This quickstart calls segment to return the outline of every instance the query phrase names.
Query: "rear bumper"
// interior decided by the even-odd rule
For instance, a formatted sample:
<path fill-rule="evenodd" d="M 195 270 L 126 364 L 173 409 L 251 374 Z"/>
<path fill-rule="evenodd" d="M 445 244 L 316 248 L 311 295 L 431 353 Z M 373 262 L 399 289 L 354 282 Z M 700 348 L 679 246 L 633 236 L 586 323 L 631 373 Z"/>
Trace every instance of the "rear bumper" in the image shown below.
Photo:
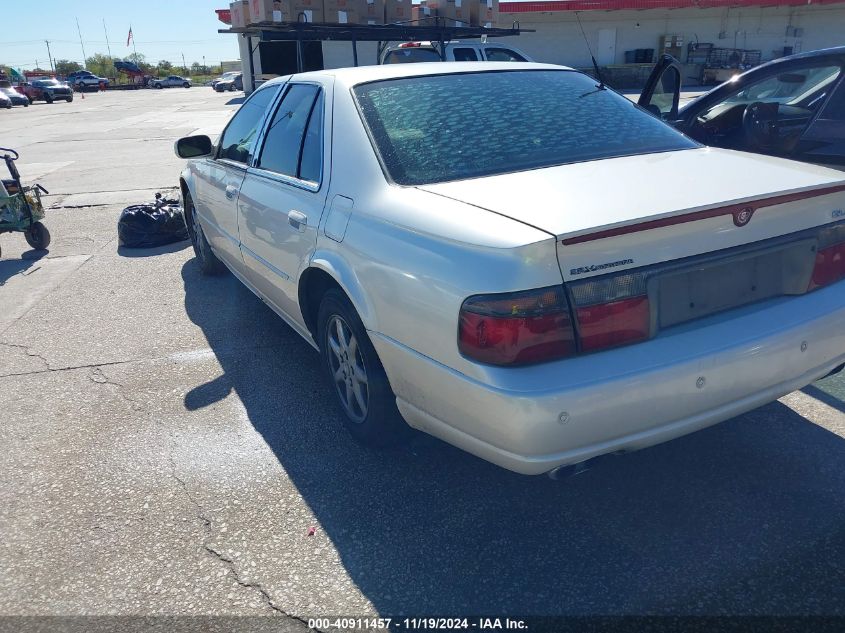
<path fill-rule="evenodd" d="M 371 336 L 397 395 L 398 407 L 409 424 L 507 469 L 526 474 L 537 474 L 607 453 L 635 450 L 673 439 L 749 411 L 823 377 L 845 360 L 845 286 L 844 282 L 812 293 L 748 307 L 682 326 L 646 343 L 544 365 L 515 369 L 490 369 L 485 382 L 470 378 L 374 332 Z"/>

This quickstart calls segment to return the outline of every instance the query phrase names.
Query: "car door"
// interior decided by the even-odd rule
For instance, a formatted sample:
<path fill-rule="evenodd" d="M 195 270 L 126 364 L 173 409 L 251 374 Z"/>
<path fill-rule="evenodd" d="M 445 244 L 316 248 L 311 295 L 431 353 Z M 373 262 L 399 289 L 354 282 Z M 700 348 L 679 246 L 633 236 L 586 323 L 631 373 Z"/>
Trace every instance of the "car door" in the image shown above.
<path fill-rule="evenodd" d="M 248 278 L 257 289 L 280 310 L 300 325 L 304 323 L 298 305 L 298 279 L 316 245 L 317 230 L 326 199 L 330 145 L 325 130 L 330 130 L 331 84 L 292 81 L 288 85 L 266 128 L 260 152 L 247 172 L 239 198 L 239 226 L 242 253 Z"/>
<path fill-rule="evenodd" d="M 215 253 L 230 265 L 239 268 L 243 267 L 238 230 L 237 200 L 241 185 L 256 148 L 259 134 L 274 99 L 279 93 L 280 85 L 271 85 L 256 91 L 248 98 L 227 125 L 222 134 L 213 158 L 196 162 L 196 195 L 195 206 L 204 232 Z"/>
<path fill-rule="evenodd" d="M 675 121 L 678 117 L 681 83 L 681 66 L 677 59 L 670 55 L 663 55 L 656 65 L 651 74 L 638 101 L 639 105 L 656 116 L 668 121 Z"/>
<path fill-rule="evenodd" d="M 789 157 L 810 162 L 829 162 L 838 152 L 830 146 L 842 131 L 842 126 L 835 118 L 839 91 L 843 81 L 845 61 L 839 57 L 826 55 L 800 57 L 770 63 L 743 74 L 737 79 L 724 84 L 685 107 L 677 124 L 680 129 L 693 138 L 706 144 L 731 149 Z"/>
<path fill-rule="evenodd" d="M 802 136 L 796 156 L 802 160 L 824 164 L 842 169 L 845 168 L 845 76 L 839 78 L 838 85 L 832 87 L 830 96 L 822 106 L 819 115 L 808 127 Z"/>

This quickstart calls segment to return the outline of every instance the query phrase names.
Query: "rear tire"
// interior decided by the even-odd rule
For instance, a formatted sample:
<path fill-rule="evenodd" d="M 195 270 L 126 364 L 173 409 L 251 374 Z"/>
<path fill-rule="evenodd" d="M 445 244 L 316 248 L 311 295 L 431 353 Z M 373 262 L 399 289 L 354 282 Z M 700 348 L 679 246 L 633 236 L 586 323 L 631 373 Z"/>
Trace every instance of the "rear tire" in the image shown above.
<path fill-rule="evenodd" d="M 203 275 L 214 276 L 219 275 L 226 271 L 225 265 L 221 262 L 213 252 L 204 234 L 196 213 L 190 194 L 186 193 L 184 197 L 184 208 L 186 224 L 195 254 L 197 260 Z"/>
<path fill-rule="evenodd" d="M 66 101 L 69 103 L 73 101 L 73 95 L 71 95 L 67 97 Z"/>
<path fill-rule="evenodd" d="M 384 369 L 357 313 L 346 295 L 338 289 L 330 289 L 324 295 L 319 308 L 317 338 L 323 367 L 343 417 L 343 424 L 356 441 L 369 446 L 382 447 L 397 444 L 407 437 L 410 430 L 397 409 L 395 396 L 390 386 Z"/>
<path fill-rule="evenodd" d="M 53 99 L 52 97 L 46 96 L 45 97 L 45 102 L 48 104 L 52 104 L 54 100 Z"/>
<path fill-rule="evenodd" d="M 36 250 L 46 250 L 51 242 L 51 236 L 49 231 L 43 223 L 39 222 L 35 222 L 24 233 L 25 238 L 30 247 Z"/>

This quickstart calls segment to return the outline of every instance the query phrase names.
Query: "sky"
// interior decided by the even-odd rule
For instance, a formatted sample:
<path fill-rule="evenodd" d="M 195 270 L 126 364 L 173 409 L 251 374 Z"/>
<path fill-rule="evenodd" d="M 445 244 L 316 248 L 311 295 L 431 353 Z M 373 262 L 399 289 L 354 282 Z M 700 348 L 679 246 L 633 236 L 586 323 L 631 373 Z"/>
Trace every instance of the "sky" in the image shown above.
<path fill-rule="evenodd" d="M 239 59 L 236 35 L 216 33 L 218 28 L 227 28 L 217 18 L 214 9 L 228 8 L 229 0 L 0 0 L 0 14 L 4 16 L 5 28 L 0 29 L 0 64 L 27 70 L 35 67 L 36 59 L 41 68 L 49 68 L 46 40 L 50 40 L 50 49 L 54 60 L 65 59 L 82 63 L 83 55 L 76 23 L 77 17 L 87 58 L 96 53 L 111 54 L 115 57 L 125 57 L 133 52 L 132 45 L 125 45 L 131 24 L 137 52 L 153 64 L 163 59 L 181 66 L 183 53 L 188 66 L 195 61 L 209 65 Z M 104 19 L 108 35 L 108 46 L 104 29 Z"/>

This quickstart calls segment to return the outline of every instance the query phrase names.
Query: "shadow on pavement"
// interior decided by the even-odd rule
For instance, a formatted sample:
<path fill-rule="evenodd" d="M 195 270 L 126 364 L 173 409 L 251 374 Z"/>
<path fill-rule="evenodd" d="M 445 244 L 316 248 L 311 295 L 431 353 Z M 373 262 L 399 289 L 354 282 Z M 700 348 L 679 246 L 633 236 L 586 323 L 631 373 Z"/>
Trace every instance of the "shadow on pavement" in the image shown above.
<path fill-rule="evenodd" d="M 0 286 L 2 286 L 14 276 L 23 273 L 48 254 L 49 250 L 30 250 L 23 253 L 19 259 L 0 259 Z"/>
<path fill-rule="evenodd" d="M 834 376 L 832 376 L 802 389 L 803 393 L 816 399 L 844 413 L 845 413 L 845 371 Z"/>
<path fill-rule="evenodd" d="M 190 240 L 186 240 L 156 247 L 140 248 L 129 248 L 122 246 L 118 246 L 117 251 L 118 255 L 129 258 L 137 258 L 150 257 L 177 252 L 182 250 L 191 246 Z"/>
<path fill-rule="evenodd" d="M 420 433 L 405 448 L 378 452 L 358 447 L 342 428 L 319 367 L 317 354 L 233 277 L 203 278 L 193 260 L 183 266 L 187 314 L 204 332 L 225 374 L 189 392 L 184 403 L 190 410 L 209 405 L 235 389 L 255 429 L 261 433 L 342 557 L 343 566 L 381 614 L 442 615 L 469 614 L 845 614 L 845 441 L 777 402 L 686 438 L 604 462 L 601 467 L 564 482 L 509 473 Z"/>
<path fill-rule="evenodd" d="M 246 96 L 239 96 L 241 97 L 236 97 L 231 99 L 227 101 L 225 105 L 238 105 L 243 104 L 246 98 Z"/>

